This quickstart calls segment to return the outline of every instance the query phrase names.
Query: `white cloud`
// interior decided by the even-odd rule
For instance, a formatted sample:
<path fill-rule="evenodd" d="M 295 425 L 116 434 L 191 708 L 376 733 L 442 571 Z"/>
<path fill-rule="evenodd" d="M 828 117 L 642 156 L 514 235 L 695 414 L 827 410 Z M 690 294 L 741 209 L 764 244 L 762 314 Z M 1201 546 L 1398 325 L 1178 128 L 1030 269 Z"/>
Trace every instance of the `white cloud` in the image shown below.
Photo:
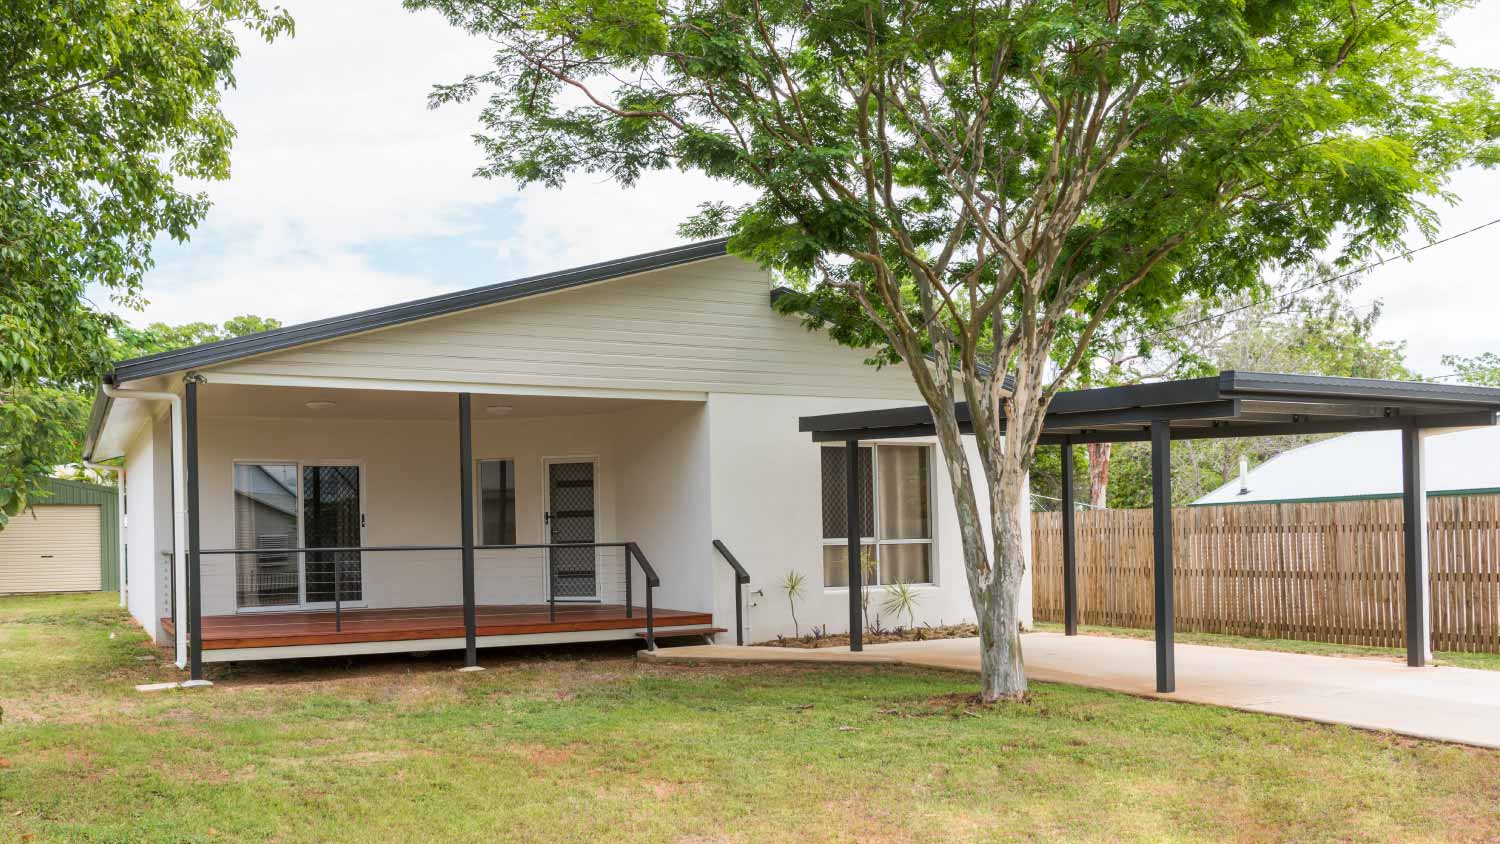
<path fill-rule="evenodd" d="M 677 226 L 701 201 L 742 199 L 742 192 L 688 173 L 655 173 L 626 190 L 600 177 L 578 176 L 564 189 L 526 188 L 472 177 L 482 158 L 472 141 L 478 106 L 425 108 L 429 87 L 486 67 L 493 45 L 454 29 L 434 14 L 409 14 L 394 2 L 376 4 L 342 0 L 291 0 L 298 36 L 269 46 L 248 39 L 238 68 L 239 88 L 226 94 L 225 109 L 238 128 L 233 179 L 206 187 L 216 205 L 191 244 L 160 249 L 160 268 L 148 277 L 146 294 L 152 305 L 133 320 L 219 320 L 247 311 L 296 322 L 671 245 Z M 1373 273 L 1358 295 L 1385 302 L 1380 336 L 1409 339 L 1409 356 L 1419 371 L 1438 373 L 1440 354 L 1495 349 L 1500 338 L 1489 316 L 1500 302 L 1493 254 L 1500 228 L 1425 252 L 1409 265 L 1390 265 Z M 1460 174 L 1451 186 L 1464 202 L 1442 214 L 1446 234 L 1500 215 L 1500 175 L 1475 171 Z M 1480 65 L 1500 54 L 1500 7 L 1488 3 L 1451 21 L 1455 60 Z M 460 246 L 472 251 L 477 266 L 461 279 L 420 257 Z"/>

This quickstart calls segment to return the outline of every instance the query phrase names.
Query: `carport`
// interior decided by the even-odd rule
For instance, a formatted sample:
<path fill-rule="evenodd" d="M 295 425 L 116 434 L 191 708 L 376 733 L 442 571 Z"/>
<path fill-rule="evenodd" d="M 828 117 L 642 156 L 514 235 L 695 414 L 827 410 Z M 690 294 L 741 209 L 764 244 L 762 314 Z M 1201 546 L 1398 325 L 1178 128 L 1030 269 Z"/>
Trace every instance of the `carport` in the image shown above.
<path fill-rule="evenodd" d="M 1156 690 L 1163 693 L 1175 691 L 1172 524 L 1170 459 L 1173 440 L 1401 430 L 1404 544 L 1403 555 L 1404 635 L 1408 666 L 1427 666 L 1431 657 L 1430 590 L 1424 450 L 1425 438 L 1448 430 L 1495 425 L 1500 418 L 1500 389 L 1411 382 L 1231 371 L 1213 377 L 1064 392 L 1055 396 L 1044 422 L 1040 444 L 1059 446 L 1062 455 L 1064 616 L 1066 635 L 1076 635 L 1078 613 L 1071 446 L 1086 443 L 1142 441 L 1151 442 L 1154 547 L 1153 562 Z M 800 418 L 798 427 L 816 442 L 844 442 L 850 450 L 849 524 L 858 524 L 860 502 L 856 490 L 857 449 L 862 441 L 934 436 L 935 430 L 930 411 L 925 405 Z M 859 592 L 851 589 L 851 651 L 862 651 Z M 849 539 L 850 583 L 859 582 L 860 539 Z M 962 432 L 970 433 L 968 406 L 960 402 L 955 409 Z"/>

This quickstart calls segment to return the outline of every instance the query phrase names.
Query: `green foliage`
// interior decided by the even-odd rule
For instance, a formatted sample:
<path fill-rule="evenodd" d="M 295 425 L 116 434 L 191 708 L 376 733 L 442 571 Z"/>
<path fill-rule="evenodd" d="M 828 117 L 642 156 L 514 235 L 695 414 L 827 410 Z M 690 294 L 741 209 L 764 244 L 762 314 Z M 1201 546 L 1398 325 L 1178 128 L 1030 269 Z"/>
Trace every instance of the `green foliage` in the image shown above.
<path fill-rule="evenodd" d="M 47 387 L 17 388 L 0 394 L 0 529 L 23 509 L 34 493 L 40 480 L 50 474 L 55 466 L 78 459 L 89 409 L 88 400 L 77 391 Z"/>
<path fill-rule="evenodd" d="M 115 333 L 114 360 L 120 360 L 141 357 L 279 328 L 282 324 L 279 320 L 251 315 L 242 315 L 230 319 L 220 325 L 204 322 L 195 322 L 174 326 L 158 322 L 139 329 L 126 325 L 119 327 Z"/>
<path fill-rule="evenodd" d="M 1459 379 L 1464 383 L 1481 386 L 1500 386 L 1500 355 L 1493 352 L 1486 352 L 1475 356 L 1445 355 L 1440 359 L 1443 365 L 1454 369 Z"/>
<path fill-rule="evenodd" d="M 53 474 L 57 467 L 81 461 L 92 392 L 82 387 L 41 386 L 19 386 L 0 391 L 0 528 L 27 504 L 44 478 Z M 205 322 L 176 326 L 156 322 L 141 330 L 121 324 L 108 342 L 112 359 L 119 360 L 168 351 L 279 327 L 279 320 L 247 315 L 230 319 L 218 327 Z"/>
<path fill-rule="evenodd" d="M 65 3 L 48 0 L 12 0 L 0 15 L 0 194 L 0 354 L 0 389 L 79 384 L 107 368 L 117 318 L 94 304 L 85 291 L 92 284 L 119 306 L 139 306 L 142 274 L 151 266 L 151 245 L 161 236 L 183 241 L 207 211 L 207 198 L 179 190 L 178 179 L 220 179 L 228 175 L 233 128 L 218 109 L 222 90 L 233 83 L 232 64 L 239 54 L 235 33 L 249 32 L 270 39 L 291 30 L 291 18 L 254 0 L 206 0 L 188 5 L 174 0 L 87 0 Z"/>

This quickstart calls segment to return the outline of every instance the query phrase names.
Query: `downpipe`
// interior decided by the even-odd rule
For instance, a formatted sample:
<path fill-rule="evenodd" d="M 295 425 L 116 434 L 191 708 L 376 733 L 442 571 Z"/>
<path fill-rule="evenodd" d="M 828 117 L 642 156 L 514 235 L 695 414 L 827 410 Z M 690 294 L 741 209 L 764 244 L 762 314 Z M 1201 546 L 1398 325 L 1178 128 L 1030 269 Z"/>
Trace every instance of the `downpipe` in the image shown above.
<path fill-rule="evenodd" d="M 126 538 L 126 513 L 125 509 L 126 491 L 126 474 L 124 467 L 98 463 L 85 459 L 83 463 L 85 467 L 97 473 L 112 472 L 116 476 L 117 498 L 118 571 L 117 582 L 119 593 L 119 605 L 122 609 L 127 607 L 126 585 L 127 581 Z"/>
<path fill-rule="evenodd" d="M 106 384 L 102 386 L 104 394 L 113 399 L 169 402 L 171 415 L 173 525 L 175 585 L 174 605 L 175 663 L 179 669 L 187 668 L 187 633 L 185 621 L 187 598 L 186 531 L 186 509 L 185 490 L 186 464 L 184 434 L 184 421 L 182 396 L 169 392 L 122 389 Z"/>

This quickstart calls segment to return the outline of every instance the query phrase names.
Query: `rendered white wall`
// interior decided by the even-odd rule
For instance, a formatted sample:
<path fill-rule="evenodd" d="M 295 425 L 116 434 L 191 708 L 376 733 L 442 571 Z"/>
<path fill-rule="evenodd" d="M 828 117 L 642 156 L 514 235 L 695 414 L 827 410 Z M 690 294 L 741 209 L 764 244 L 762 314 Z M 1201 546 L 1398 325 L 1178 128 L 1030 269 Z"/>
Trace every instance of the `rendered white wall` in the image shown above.
<path fill-rule="evenodd" d="M 170 481 L 157 473 L 154 436 L 150 425 L 136 431 L 136 435 L 128 444 L 125 454 L 128 511 L 125 529 L 128 567 L 127 609 L 154 641 L 160 641 L 158 596 L 159 592 L 157 561 L 158 549 L 156 515 L 161 484 Z"/>
<path fill-rule="evenodd" d="M 706 608 L 701 559 L 685 549 L 707 544 L 706 428 L 702 404 L 665 403 L 617 413 L 507 420 L 475 419 L 473 457 L 516 461 L 518 543 L 544 542 L 545 458 L 597 458 L 596 494 L 599 541 L 638 540 L 664 580 L 658 603 L 680 609 Z M 301 420 L 207 417 L 200 426 L 203 548 L 233 546 L 232 466 L 236 460 L 268 462 L 362 462 L 366 545 L 455 544 L 459 543 L 457 421 Z M 364 555 L 365 599 L 370 607 L 453 604 L 461 601 L 458 552 L 383 552 Z M 531 603 L 545 600 L 543 552 L 533 551 L 479 551 L 476 555 L 476 598 L 482 603 Z M 234 557 L 225 555 L 203 557 L 204 614 L 235 613 Z M 598 573 L 604 600 L 619 601 L 624 596 L 623 552 L 601 548 Z"/>
<path fill-rule="evenodd" d="M 786 594 L 779 585 L 788 571 L 798 571 L 805 576 L 804 596 L 795 609 L 802 634 L 813 625 L 827 626 L 832 633 L 848 631 L 848 589 L 823 586 L 820 447 L 796 427 L 800 416 L 907 405 L 911 402 L 713 394 L 708 403 L 712 441 L 712 521 L 715 537 L 722 539 L 753 576 L 747 591 L 747 641 L 761 641 L 795 632 Z M 933 586 L 919 587 L 921 602 L 916 618 L 918 624 L 949 624 L 973 621 L 951 487 L 940 458 L 934 455 L 930 471 L 934 519 Z M 717 560 L 713 583 L 716 617 L 732 628 L 734 588 L 727 567 Z M 1030 576 L 1023 587 L 1023 618 L 1030 619 Z M 883 599 L 883 588 L 871 587 L 871 615 Z M 977 455 L 970 440 L 968 450 L 978 478 Z M 935 440 L 929 438 L 899 441 L 929 444 L 936 450 Z M 982 517 L 988 522 L 988 501 L 979 502 Z M 881 623 L 888 627 L 895 624 L 881 612 Z M 732 633 L 719 641 L 733 641 Z"/>

